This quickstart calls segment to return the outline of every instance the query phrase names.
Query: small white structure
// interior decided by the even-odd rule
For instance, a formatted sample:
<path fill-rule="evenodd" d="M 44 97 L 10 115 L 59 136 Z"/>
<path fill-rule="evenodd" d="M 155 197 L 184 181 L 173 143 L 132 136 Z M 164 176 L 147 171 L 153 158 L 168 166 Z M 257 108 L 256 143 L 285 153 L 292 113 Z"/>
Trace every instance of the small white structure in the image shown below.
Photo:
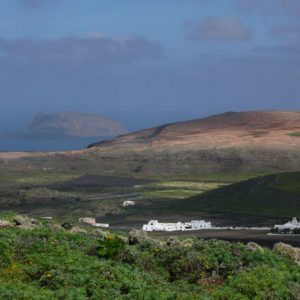
<path fill-rule="evenodd" d="M 203 220 L 193 220 L 190 222 L 183 223 L 185 224 L 185 230 L 194 230 L 207 229 L 211 229 L 212 227 L 211 222 L 207 222 Z"/>
<path fill-rule="evenodd" d="M 97 227 L 109 228 L 109 224 L 100 223 L 96 223 L 96 219 L 94 218 L 88 217 L 84 217 L 86 218 L 81 218 L 80 217 L 79 222 L 82 223 L 90 225 Z"/>
<path fill-rule="evenodd" d="M 276 228 L 280 230 L 289 229 L 291 230 L 300 228 L 300 221 L 299 223 L 295 217 L 291 220 L 293 221 L 290 221 L 282 225 L 275 225 L 274 228 Z"/>
<path fill-rule="evenodd" d="M 96 227 L 109 228 L 109 224 L 103 223 L 95 223 L 95 225 L 92 225 Z"/>
<path fill-rule="evenodd" d="M 196 220 L 192 220 L 191 222 L 181 223 L 183 222 L 171 223 L 160 223 L 156 220 L 152 220 L 148 222 L 148 224 L 143 225 L 143 230 L 151 232 L 152 231 L 168 231 L 166 232 L 175 231 L 187 231 L 192 230 L 211 229 L 212 227 L 211 222 L 207 222 L 203 220 L 198 221 Z"/>
<path fill-rule="evenodd" d="M 54 218 L 50 217 L 41 217 L 41 219 L 48 220 L 52 220 Z"/>
<path fill-rule="evenodd" d="M 136 205 L 135 204 L 135 202 L 134 201 L 130 201 L 128 200 L 123 202 L 123 207 L 132 206 Z"/>

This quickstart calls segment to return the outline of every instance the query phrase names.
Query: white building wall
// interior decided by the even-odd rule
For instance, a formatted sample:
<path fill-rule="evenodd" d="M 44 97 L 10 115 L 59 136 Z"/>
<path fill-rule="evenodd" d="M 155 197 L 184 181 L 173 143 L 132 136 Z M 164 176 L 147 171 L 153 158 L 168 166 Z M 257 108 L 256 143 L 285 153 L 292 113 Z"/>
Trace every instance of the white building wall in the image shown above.
<path fill-rule="evenodd" d="M 298 222 L 296 218 L 293 218 L 292 221 L 290 221 L 282 225 L 275 225 L 274 228 L 278 228 L 280 230 L 287 229 L 291 229 L 291 230 L 293 229 L 300 228 L 300 222 Z"/>
<path fill-rule="evenodd" d="M 148 222 L 148 224 L 143 225 L 143 230 L 146 231 L 169 231 L 167 232 L 174 231 L 181 231 L 196 230 L 212 228 L 211 222 L 205 222 L 204 220 L 187 222 L 185 223 L 180 222 L 174 223 L 160 223 L 156 220 L 152 220 Z"/>

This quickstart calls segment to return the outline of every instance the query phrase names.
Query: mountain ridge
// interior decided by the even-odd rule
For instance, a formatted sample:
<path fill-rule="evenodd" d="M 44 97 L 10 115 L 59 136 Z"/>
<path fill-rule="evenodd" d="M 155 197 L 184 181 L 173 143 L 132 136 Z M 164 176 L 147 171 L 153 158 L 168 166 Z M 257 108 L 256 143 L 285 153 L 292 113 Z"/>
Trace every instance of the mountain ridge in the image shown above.
<path fill-rule="evenodd" d="M 211 116 L 205 118 L 166 124 L 130 133 L 109 141 L 107 143 L 130 142 L 145 140 L 154 140 L 159 138 L 178 139 L 188 135 L 192 135 L 195 137 L 208 133 L 219 131 L 225 131 L 238 132 L 238 130 L 248 131 L 249 136 L 257 137 L 266 136 L 273 131 L 287 131 L 287 134 L 296 130 L 300 130 L 300 112 L 278 111 L 252 111 L 248 112 L 228 112 Z M 89 147 L 98 147 L 97 142 Z M 101 147 L 106 143 L 100 142 Z"/>
<path fill-rule="evenodd" d="M 29 122 L 28 127 L 28 132 L 32 134 L 56 134 L 60 136 L 81 137 L 95 137 L 99 136 L 110 137 L 126 133 L 128 132 L 121 123 L 115 121 L 108 118 L 99 116 L 94 114 L 88 114 L 69 112 L 59 112 L 61 113 L 51 114 L 39 113 Z"/>
<path fill-rule="evenodd" d="M 20 158 L 27 156 L 34 166 L 39 167 L 43 164 L 55 161 L 55 166 L 69 168 L 83 168 L 111 174 L 159 175 L 170 174 L 205 174 L 234 172 L 245 173 L 271 173 L 285 171 L 295 171 L 300 170 L 300 138 L 296 133 L 300 132 L 300 111 L 253 111 L 251 112 L 229 112 L 195 120 L 167 124 L 122 135 L 100 143 L 92 144 L 89 148 L 71 152 L 28 154 L 20 153 L 16 156 Z M 34 156 L 44 157 L 39 162 Z M 5 155 L 1 154 L 0 159 L 5 159 Z"/>

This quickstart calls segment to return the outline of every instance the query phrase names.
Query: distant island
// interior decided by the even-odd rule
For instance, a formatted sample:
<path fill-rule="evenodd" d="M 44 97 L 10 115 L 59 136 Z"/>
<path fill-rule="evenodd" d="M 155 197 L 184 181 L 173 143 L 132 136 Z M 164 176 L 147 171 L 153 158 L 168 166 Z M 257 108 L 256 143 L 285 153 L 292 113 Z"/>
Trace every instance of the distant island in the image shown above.
<path fill-rule="evenodd" d="M 6 133 L 0 134 L 0 138 L 69 138 L 77 138 L 100 137 L 108 138 L 128 133 L 127 129 L 120 123 L 111 119 L 97 115 L 69 112 L 59 112 L 61 113 L 54 114 L 38 113 L 29 123 L 27 131 L 18 133 Z"/>

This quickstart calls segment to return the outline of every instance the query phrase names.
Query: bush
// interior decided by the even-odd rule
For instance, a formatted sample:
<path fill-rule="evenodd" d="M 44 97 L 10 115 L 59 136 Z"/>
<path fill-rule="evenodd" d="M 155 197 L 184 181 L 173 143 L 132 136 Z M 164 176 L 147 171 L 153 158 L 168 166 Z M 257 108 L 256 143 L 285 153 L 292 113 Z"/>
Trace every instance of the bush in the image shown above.
<path fill-rule="evenodd" d="M 269 267 L 265 266 L 256 267 L 251 270 L 247 270 L 243 271 L 234 278 L 228 282 L 228 285 L 222 288 L 214 293 L 214 297 L 221 300 L 234 299 L 250 299 L 248 300 L 257 299 L 291 299 L 291 293 L 289 288 L 288 273 L 284 271 Z"/>
<path fill-rule="evenodd" d="M 96 243 L 98 243 L 97 252 L 98 256 L 103 258 L 110 259 L 114 258 L 125 248 L 125 244 L 118 236 L 109 234 L 109 235 L 102 240 L 100 240 Z"/>
<path fill-rule="evenodd" d="M 299 266 L 270 250 L 265 249 L 258 251 L 251 250 L 239 243 L 232 243 L 214 240 L 207 241 L 201 240 L 193 240 L 189 247 L 183 247 L 181 242 L 165 244 L 154 243 L 149 247 L 139 247 L 139 245 L 127 245 L 119 236 L 112 234 L 106 234 L 100 241 L 98 235 L 91 233 L 85 235 L 77 234 L 71 234 L 65 229 L 42 227 L 37 229 L 25 230 L 14 228 L 0 229 L 0 299 L 16 300 L 23 299 L 120 299 L 167 300 L 174 299 L 187 300 L 198 299 L 298 299 L 300 288 L 300 270 Z"/>
<path fill-rule="evenodd" d="M 69 230 L 73 227 L 72 223 L 70 222 L 64 222 L 61 226 L 66 229 Z"/>
<path fill-rule="evenodd" d="M 196 283 L 208 277 L 217 277 L 221 279 L 221 281 L 231 275 L 238 271 L 241 265 L 241 244 L 232 244 L 220 241 L 203 241 L 201 240 L 194 243 L 192 247 L 188 248 L 179 246 L 174 247 L 164 248 L 156 252 L 156 257 L 169 273 L 171 281 L 185 279 L 192 283 Z"/>

